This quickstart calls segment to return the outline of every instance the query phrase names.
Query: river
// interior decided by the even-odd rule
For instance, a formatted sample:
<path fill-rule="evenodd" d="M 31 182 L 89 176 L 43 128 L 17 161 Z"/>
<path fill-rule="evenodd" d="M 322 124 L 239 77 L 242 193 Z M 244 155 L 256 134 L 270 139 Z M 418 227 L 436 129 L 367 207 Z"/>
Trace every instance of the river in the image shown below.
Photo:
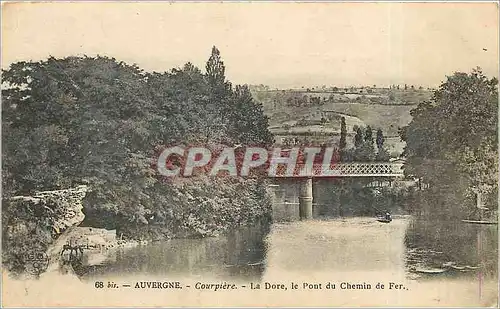
<path fill-rule="evenodd" d="M 481 226 L 455 222 L 433 222 L 418 220 L 409 216 L 396 216 L 391 223 L 385 224 L 368 217 L 324 218 L 307 221 L 294 220 L 296 205 L 284 205 L 281 214 L 288 212 L 286 221 L 269 224 L 263 223 L 237 229 L 224 236 L 200 239 L 176 239 L 148 244 L 119 251 L 107 264 L 86 268 L 80 275 L 80 281 L 67 277 L 42 281 L 43 276 L 38 284 L 50 284 L 55 292 L 36 293 L 36 288 L 29 293 L 39 302 L 45 297 L 46 304 L 70 305 L 75 303 L 88 305 L 167 306 L 279 306 L 489 306 L 497 304 L 498 282 L 498 237 L 497 226 Z M 179 281 L 183 290 L 134 289 L 139 281 Z M 237 290 L 209 291 L 195 288 L 196 284 L 223 283 L 236 284 Z M 95 282 L 116 282 L 120 287 L 115 290 L 95 288 Z M 287 290 L 265 290 L 265 282 L 276 285 L 283 284 Z M 262 289 L 252 289 L 259 283 Z M 123 283 L 132 285 L 124 288 Z"/>
<path fill-rule="evenodd" d="M 200 282 L 233 282 L 247 287 L 241 289 L 237 303 L 241 305 L 259 305 L 278 304 L 282 306 L 306 305 L 329 306 L 379 305 L 406 306 L 443 305 L 447 306 L 470 305 L 490 305 L 496 303 L 497 262 L 498 251 L 496 226 L 480 226 L 461 223 L 420 221 L 408 216 L 401 216 L 389 224 L 379 223 L 372 218 L 354 217 L 342 219 L 330 218 L 302 222 L 298 221 L 275 223 L 270 226 L 264 224 L 238 229 L 223 237 L 199 239 L 180 239 L 154 243 L 120 252 L 112 263 L 91 269 L 83 276 L 83 280 L 90 283 L 100 280 L 106 281 L 112 278 L 118 282 L 144 280 L 169 280 L 174 278 L 184 284 Z M 288 291 L 250 290 L 248 283 L 262 283 L 285 284 Z M 298 291 L 291 290 L 291 282 L 298 284 Z M 335 289 L 326 289 L 328 283 L 335 284 Z M 377 283 L 384 284 L 384 289 L 376 289 Z"/>

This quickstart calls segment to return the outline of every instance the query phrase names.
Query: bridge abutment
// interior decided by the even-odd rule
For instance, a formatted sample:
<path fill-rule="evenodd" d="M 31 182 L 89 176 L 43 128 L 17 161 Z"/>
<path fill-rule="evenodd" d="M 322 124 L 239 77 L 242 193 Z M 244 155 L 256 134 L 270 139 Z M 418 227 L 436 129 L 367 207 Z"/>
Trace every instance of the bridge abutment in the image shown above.
<path fill-rule="evenodd" d="M 299 215 L 301 220 L 313 219 L 312 211 L 313 203 L 313 185 L 312 178 L 301 179 L 300 187 L 299 202 Z"/>

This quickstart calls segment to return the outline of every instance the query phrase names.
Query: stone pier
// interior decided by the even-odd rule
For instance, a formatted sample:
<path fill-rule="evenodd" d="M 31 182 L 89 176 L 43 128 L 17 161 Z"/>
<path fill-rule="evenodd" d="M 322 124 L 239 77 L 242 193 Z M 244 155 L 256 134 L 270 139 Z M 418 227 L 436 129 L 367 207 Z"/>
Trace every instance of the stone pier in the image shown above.
<path fill-rule="evenodd" d="M 299 207 L 299 215 L 301 220 L 313 219 L 312 218 L 313 192 L 312 188 L 313 188 L 312 178 L 305 178 L 300 180 Z"/>

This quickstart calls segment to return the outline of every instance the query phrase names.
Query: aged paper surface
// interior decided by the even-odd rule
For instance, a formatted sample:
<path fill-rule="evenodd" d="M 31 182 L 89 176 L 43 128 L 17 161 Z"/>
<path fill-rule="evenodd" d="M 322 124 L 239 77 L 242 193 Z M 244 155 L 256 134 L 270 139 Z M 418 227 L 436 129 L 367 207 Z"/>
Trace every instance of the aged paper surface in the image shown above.
<path fill-rule="evenodd" d="M 363 306 L 398 307 L 498 306 L 498 3 L 435 3 L 263 2 L 255 3 L 105 2 L 2 3 L 2 306 L 95 307 L 195 307 L 304 306 L 346 307 Z"/>

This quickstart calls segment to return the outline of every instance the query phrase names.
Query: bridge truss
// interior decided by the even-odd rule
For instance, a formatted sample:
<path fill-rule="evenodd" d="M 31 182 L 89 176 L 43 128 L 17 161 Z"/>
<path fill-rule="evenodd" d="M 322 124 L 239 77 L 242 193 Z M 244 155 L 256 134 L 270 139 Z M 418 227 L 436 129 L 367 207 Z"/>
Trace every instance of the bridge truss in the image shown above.
<path fill-rule="evenodd" d="M 344 163 L 336 163 L 329 166 L 325 166 L 321 164 L 314 164 L 312 168 L 305 165 L 297 165 L 292 174 L 287 171 L 287 166 L 282 165 L 278 166 L 275 174 L 269 176 L 275 178 L 298 178 L 309 177 L 320 178 L 343 177 L 404 177 L 403 163 L 382 162 L 348 162 Z"/>

